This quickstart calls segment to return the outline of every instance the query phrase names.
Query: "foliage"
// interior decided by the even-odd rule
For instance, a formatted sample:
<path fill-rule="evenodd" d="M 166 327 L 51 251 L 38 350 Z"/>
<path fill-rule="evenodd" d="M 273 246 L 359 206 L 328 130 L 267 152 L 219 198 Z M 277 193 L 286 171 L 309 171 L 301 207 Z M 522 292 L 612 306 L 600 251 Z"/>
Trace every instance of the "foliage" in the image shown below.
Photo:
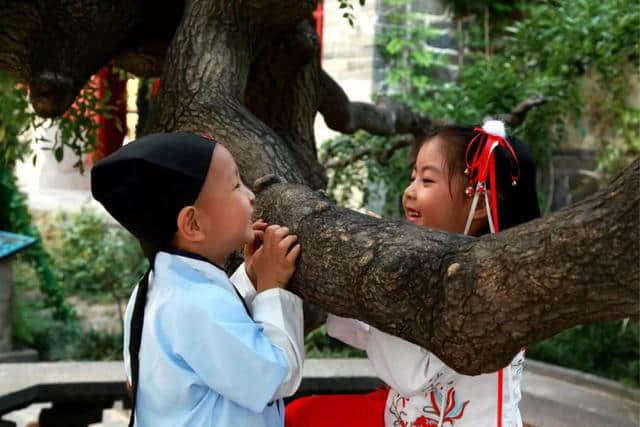
<path fill-rule="evenodd" d="M 0 165 L 12 168 L 16 161 L 25 160 L 30 153 L 35 164 L 38 156 L 31 152 L 30 145 L 32 139 L 36 144 L 40 144 L 44 150 L 51 150 L 58 161 L 62 160 L 65 146 L 69 148 L 78 159 L 74 165 L 82 173 L 84 169 L 83 156 L 96 150 L 97 132 L 100 127 L 96 117 L 102 115 L 109 120 L 115 117 L 111 114 L 115 107 L 108 104 L 111 94 L 104 80 L 102 89 L 98 87 L 97 80 L 91 78 L 67 112 L 63 116 L 53 119 L 42 119 L 29 106 L 27 88 L 23 85 L 18 85 L 0 69 L 0 142 Z M 59 129 L 53 141 L 40 136 L 35 130 L 43 127 L 47 128 L 55 126 Z M 123 78 L 123 72 L 114 68 L 112 72 L 119 74 Z M 123 125 L 116 119 L 116 126 Z M 33 138 L 27 138 L 30 130 Z"/>
<path fill-rule="evenodd" d="M 59 213 L 43 220 L 42 232 L 45 237 L 45 244 L 53 256 L 53 273 L 64 286 L 64 294 L 76 296 L 90 303 L 117 303 L 120 317 L 117 323 L 121 328 L 124 302 L 131 292 L 132 286 L 142 275 L 148 266 L 135 239 L 119 226 L 107 222 L 105 218 L 90 210 L 84 210 L 79 213 Z M 14 327 L 14 342 L 19 346 L 29 346 L 38 350 L 44 360 L 77 359 L 112 359 L 121 357 L 122 347 L 122 334 L 83 328 L 79 322 L 62 322 L 52 316 L 49 306 L 43 301 L 34 285 L 36 281 L 35 271 L 22 258 L 14 266 L 14 280 L 15 294 L 13 323 Z"/>
<path fill-rule="evenodd" d="M 113 107 L 106 105 L 110 95 L 107 88 L 104 92 L 103 97 L 98 99 L 96 82 L 90 82 L 81 93 L 78 99 L 64 116 L 53 121 L 46 121 L 40 118 L 30 109 L 26 88 L 14 82 L 0 69 L 0 228 L 38 238 L 38 243 L 26 251 L 24 257 L 36 270 L 43 296 L 48 307 L 52 308 L 55 318 L 64 322 L 72 321 L 73 311 L 64 301 L 64 293 L 53 270 L 51 257 L 42 246 L 39 231 L 32 225 L 32 218 L 27 208 L 25 196 L 19 192 L 13 172 L 16 161 L 25 160 L 30 153 L 31 138 L 40 143 L 48 143 L 44 148 L 52 150 L 57 160 L 62 160 L 63 146 L 67 146 L 79 157 L 75 165 L 82 171 L 83 165 L 81 158 L 83 154 L 94 150 L 98 125 L 94 117 L 99 113 L 109 117 Z M 55 141 L 48 141 L 32 137 L 36 128 L 43 126 L 47 123 L 57 125 L 59 129 Z M 36 158 L 34 153 L 33 162 Z"/>
<path fill-rule="evenodd" d="M 38 292 L 34 292 L 33 282 L 36 278 L 33 270 L 25 262 L 16 262 L 14 268 L 14 290 L 12 322 L 13 326 L 13 343 L 16 348 L 28 347 L 38 351 L 40 360 L 113 360 L 122 358 L 122 336 L 104 331 L 84 330 L 78 322 L 64 322 L 54 318 L 43 302 Z"/>
<path fill-rule="evenodd" d="M 366 357 L 366 353 L 362 351 L 346 345 L 339 341 L 327 335 L 325 326 L 322 326 L 310 332 L 305 338 L 305 353 L 307 358 L 333 358 L 356 357 Z"/>
<path fill-rule="evenodd" d="M 35 237 L 38 241 L 23 253 L 22 257 L 34 268 L 37 273 L 40 288 L 47 306 L 53 309 L 53 314 L 56 319 L 66 323 L 73 320 L 73 311 L 64 301 L 64 293 L 56 279 L 52 266 L 51 258 L 42 245 L 39 231 L 32 225 L 32 218 L 28 210 L 25 197 L 18 189 L 13 170 L 16 161 L 26 155 L 29 147 L 20 140 L 21 135 L 28 130 L 36 116 L 28 111 L 28 102 L 25 89 L 17 86 L 0 70 L 0 229 Z"/>
<path fill-rule="evenodd" d="M 23 144 L 19 139 L 29 128 L 34 119 L 33 115 L 29 111 L 29 104 L 25 88 L 16 86 L 14 82 L 0 69 L 0 167 L 9 168 L 14 164 L 16 159 L 22 159 L 28 154 L 29 148 L 27 144 Z"/>
<path fill-rule="evenodd" d="M 85 295 L 100 293 L 129 295 L 131 284 L 144 274 L 148 264 L 135 238 L 120 226 L 114 223 L 109 223 L 105 216 L 84 207 L 79 213 L 59 212 L 46 224 L 47 239 L 55 257 L 57 269 L 70 293 Z M 125 285 L 115 284 L 123 281 Z"/>
<path fill-rule="evenodd" d="M 577 326 L 562 332 L 555 336 L 527 348 L 527 357 L 610 378 L 635 387 L 640 386 L 640 331 L 637 321 L 630 321 L 626 324 L 619 321 L 609 321 Z"/>
<path fill-rule="evenodd" d="M 479 123 L 485 117 L 510 112 L 518 103 L 539 93 L 549 98 L 546 104 L 531 111 L 522 125 L 510 131 L 527 143 L 541 168 L 548 163 L 552 150 L 566 139 L 568 127 L 577 128 L 582 135 L 591 134 L 598 142 L 600 166 L 603 171 L 613 173 L 629 162 L 629 157 L 640 154 L 640 110 L 630 104 L 628 87 L 639 64 L 640 28 L 640 6 L 632 0 L 586 0 L 549 2 L 489 1 L 492 51 L 490 55 L 484 50 L 483 19 L 465 19 L 457 36 L 465 42 L 458 45 L 457 56 L 428 46 L 443 35 L 444 30 L 425 25 L 428 16 L 418 12 L 408 12 L 408 0 L 387 0 L 389 12 L 377 41 L 378 50 L 387 64 L 386 91 L 415 110 L 426 113 L 432 118 L 461 123 Z M 398 190 L 394 185 L 407 175 L 406 166 L 399 162 L 393 171 L 382 171 L 390 165 L 381 165 L 371 158 L 391 146 L 391 139 L 372 136 L 361 131 L 351 137 L 343 136 L 320 147 L 323 155 L 329 157 L 348 158 L 363 147 L 374 146 L 373 155 L 331 172 L 329 188 L 334 198 L 341 201 L 338 189 L 356 188 L 364 193 L 363 206 L 369 202 L 370 188 L 385 188 L 388 177 L 395 177 L 388 189 L 389 194 Z M 483 14 L 485 2 L 449 1 L 457 20 Z M 391 197 L 385 196 L 384 212 L 393 212 L 399 192 Z M 455 72 L 456 62 L 463 64 Z M 404 148 L 398 158 L 407 155 Z"/>
<path fill-rule="evenodd" d="M 15 177 L 10 169 L 0 166 L 0 214 L 0 229 L 37 238 L 37 242 L 28 249 L 21 253 L 21 257 L 32 266 L 37 274 L 37 278 L 46 306 L 52 309 L 54 318 L 63 322 L 72 321 L 74 316 L 73 311 L 65 302 L 65 294 L 54 273 L 51 257 L 42 244 L 40 233 L 33 225 L 31 216 L 28 211 L 24 195 L 18 191 Z"/>
<path fill-rule="evenodd" d="M 54 257 L 59 281 L 65 285 L 67 292 L 71 295 L 77 295 L 86 300 L 115 302 L 118 306 L 121 320 L 125 301 L 129 297 L 132 287 L 147 269 L 148 263 L 134 237 L 120 226 L 108 223 L 105 217 L 87 209 L 83 209 L 80 213 L 59 212 L 44 226 L 48 245 Z"/>
<path fill-rule="evenodd" d="M 356 132 L 353 136 L 342 135 L 325 143 L 321 148 L 321 156 L 339 160 L 346 160 L 355 151 L 364 146 L 372 147 L 372 156 L 365 157 L 360 161 L 354 162 L 349 167 L 333 169 L 330 173 L 328 193 L 336 203 L 357 208 L 353 201 L 357 199 L 356 195 L 362 193 L 363 205 L 373 205 L 376 199 L 382 207 L 379 213 L 389 217 L 398 215 L 398 201 L 409 179 L 410 172 L 407 167 L 406 150 L 396 150 L 383 165 L 375 159 L 386 150 L 389 138 L 382 136 L 370 135 L 364 132 Z"/>

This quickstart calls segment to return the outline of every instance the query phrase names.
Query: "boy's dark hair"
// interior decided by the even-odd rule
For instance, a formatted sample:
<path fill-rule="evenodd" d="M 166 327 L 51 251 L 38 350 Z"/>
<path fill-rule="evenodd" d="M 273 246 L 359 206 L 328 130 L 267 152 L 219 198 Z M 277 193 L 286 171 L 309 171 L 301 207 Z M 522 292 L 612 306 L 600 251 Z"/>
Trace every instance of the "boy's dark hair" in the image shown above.
<path fill-rule="evenodd" d="M 511 175 L 512 161 L 505 149 L 498 147 L 495 156 L 498 194 L 498 215 L 501 230 L 532 220 L 540 216 L 536 188 L 536 170 L 535 163 L 525 144 L 515 137 L 508 136 L 508 140 L 516 154 L 519 164 L 520 175 L 516 186 L 512 185 Z M 454 176 L 466 180 L 465 170 L 466 166 L 465 160 L 467 148 L 471 140 L 478 134 L 476 130 L 477 126 L 454 125 L 442 125 L 434 128 L 414 145 L 411 155 L 411 160 L 414 164 L 420 148 L 435 137 L 440 137 L 442 141 L 441 148 L 446 161 L 449 173 L 449 186 Z M 489 228 L 488 224 L 480 231 L 479 235 L 488 234 Z"/>

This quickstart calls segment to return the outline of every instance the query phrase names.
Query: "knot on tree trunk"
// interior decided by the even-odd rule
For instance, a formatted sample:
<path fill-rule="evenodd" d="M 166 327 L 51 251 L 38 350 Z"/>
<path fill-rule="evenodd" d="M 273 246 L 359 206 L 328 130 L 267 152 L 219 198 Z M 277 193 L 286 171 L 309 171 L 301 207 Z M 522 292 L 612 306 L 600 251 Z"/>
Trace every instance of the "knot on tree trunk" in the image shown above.
<path fill-rule="evenodd" d="M 283 182 L 283 180 L 279 177 L 274 174 L 268 174 L 259 178 L 254 181 L 253 187 L 258 194 L 269 187 L 269 186 Z"/>

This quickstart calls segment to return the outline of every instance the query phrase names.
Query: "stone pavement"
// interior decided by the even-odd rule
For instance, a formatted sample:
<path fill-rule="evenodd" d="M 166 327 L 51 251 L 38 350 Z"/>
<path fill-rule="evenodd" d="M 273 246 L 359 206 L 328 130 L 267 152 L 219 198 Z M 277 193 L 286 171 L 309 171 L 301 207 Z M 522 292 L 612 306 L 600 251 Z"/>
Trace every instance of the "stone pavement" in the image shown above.
<path fill-rule="evenodd" d="M 520 407 L 525 421 L 533 427 L 633 427 L 640 426 L 640 391 L 621 386 L 614 382 L 578 372 L 527 360 L 522 384 L 523 398 Z M 30 369 L 40 382 L 44 379 L 60 381 L 82 381 L 78 377 L 80 371 L 89 372 L 90 377 L 96 380 L 111 381 L 123 375 L 121 362 L 62 362 L 55 364 L 46 364 L 50 373 L 46 374 L 36 368 Z M 373 375 L 373 371 L 367 359 L 310 359 L 305 362 L 304 378 L 353 378 L 353 381 L 369 381 Z M 92 427 L 127 427 L 128 413 L 118 402 L 114 408 L 104 411 L 102 423 L 92 425 Z M 16 422 L 18 427 L 27 427 L 28 423 L 36 420 L 40 409 L 49 405 L 38 404 L 9 414 L 3 419 Z M 0 364 L 0 393 L 11 380 L 2 376 L 3 370 L 7 365 Z"/>

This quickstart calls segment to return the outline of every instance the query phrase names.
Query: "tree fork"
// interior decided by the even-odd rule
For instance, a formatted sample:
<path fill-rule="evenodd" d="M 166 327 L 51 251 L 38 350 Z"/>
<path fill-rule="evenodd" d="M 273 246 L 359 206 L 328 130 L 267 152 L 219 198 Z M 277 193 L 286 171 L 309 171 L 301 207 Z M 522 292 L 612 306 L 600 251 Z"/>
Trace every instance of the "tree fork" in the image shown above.
<path fill-rule="evenodd" d="M 239 164 L 247 166 L 240 169 L 245 182 L 252 182 L 264 175 L 276 173 L 290 182 L 304 182 L 304 175 L 296 164 L 292 154 L 277 134 L 253 115 L 242 103 L 244 97 L 257 36 L 240 29 L 236 24 L 233 11 L 213 1 L 187 1 L 185 7 L 184 14 L 168 50 L 163 73 L 163 81 L 147 131 L 192 131 L 211 134 L 231 151 Z"/>

